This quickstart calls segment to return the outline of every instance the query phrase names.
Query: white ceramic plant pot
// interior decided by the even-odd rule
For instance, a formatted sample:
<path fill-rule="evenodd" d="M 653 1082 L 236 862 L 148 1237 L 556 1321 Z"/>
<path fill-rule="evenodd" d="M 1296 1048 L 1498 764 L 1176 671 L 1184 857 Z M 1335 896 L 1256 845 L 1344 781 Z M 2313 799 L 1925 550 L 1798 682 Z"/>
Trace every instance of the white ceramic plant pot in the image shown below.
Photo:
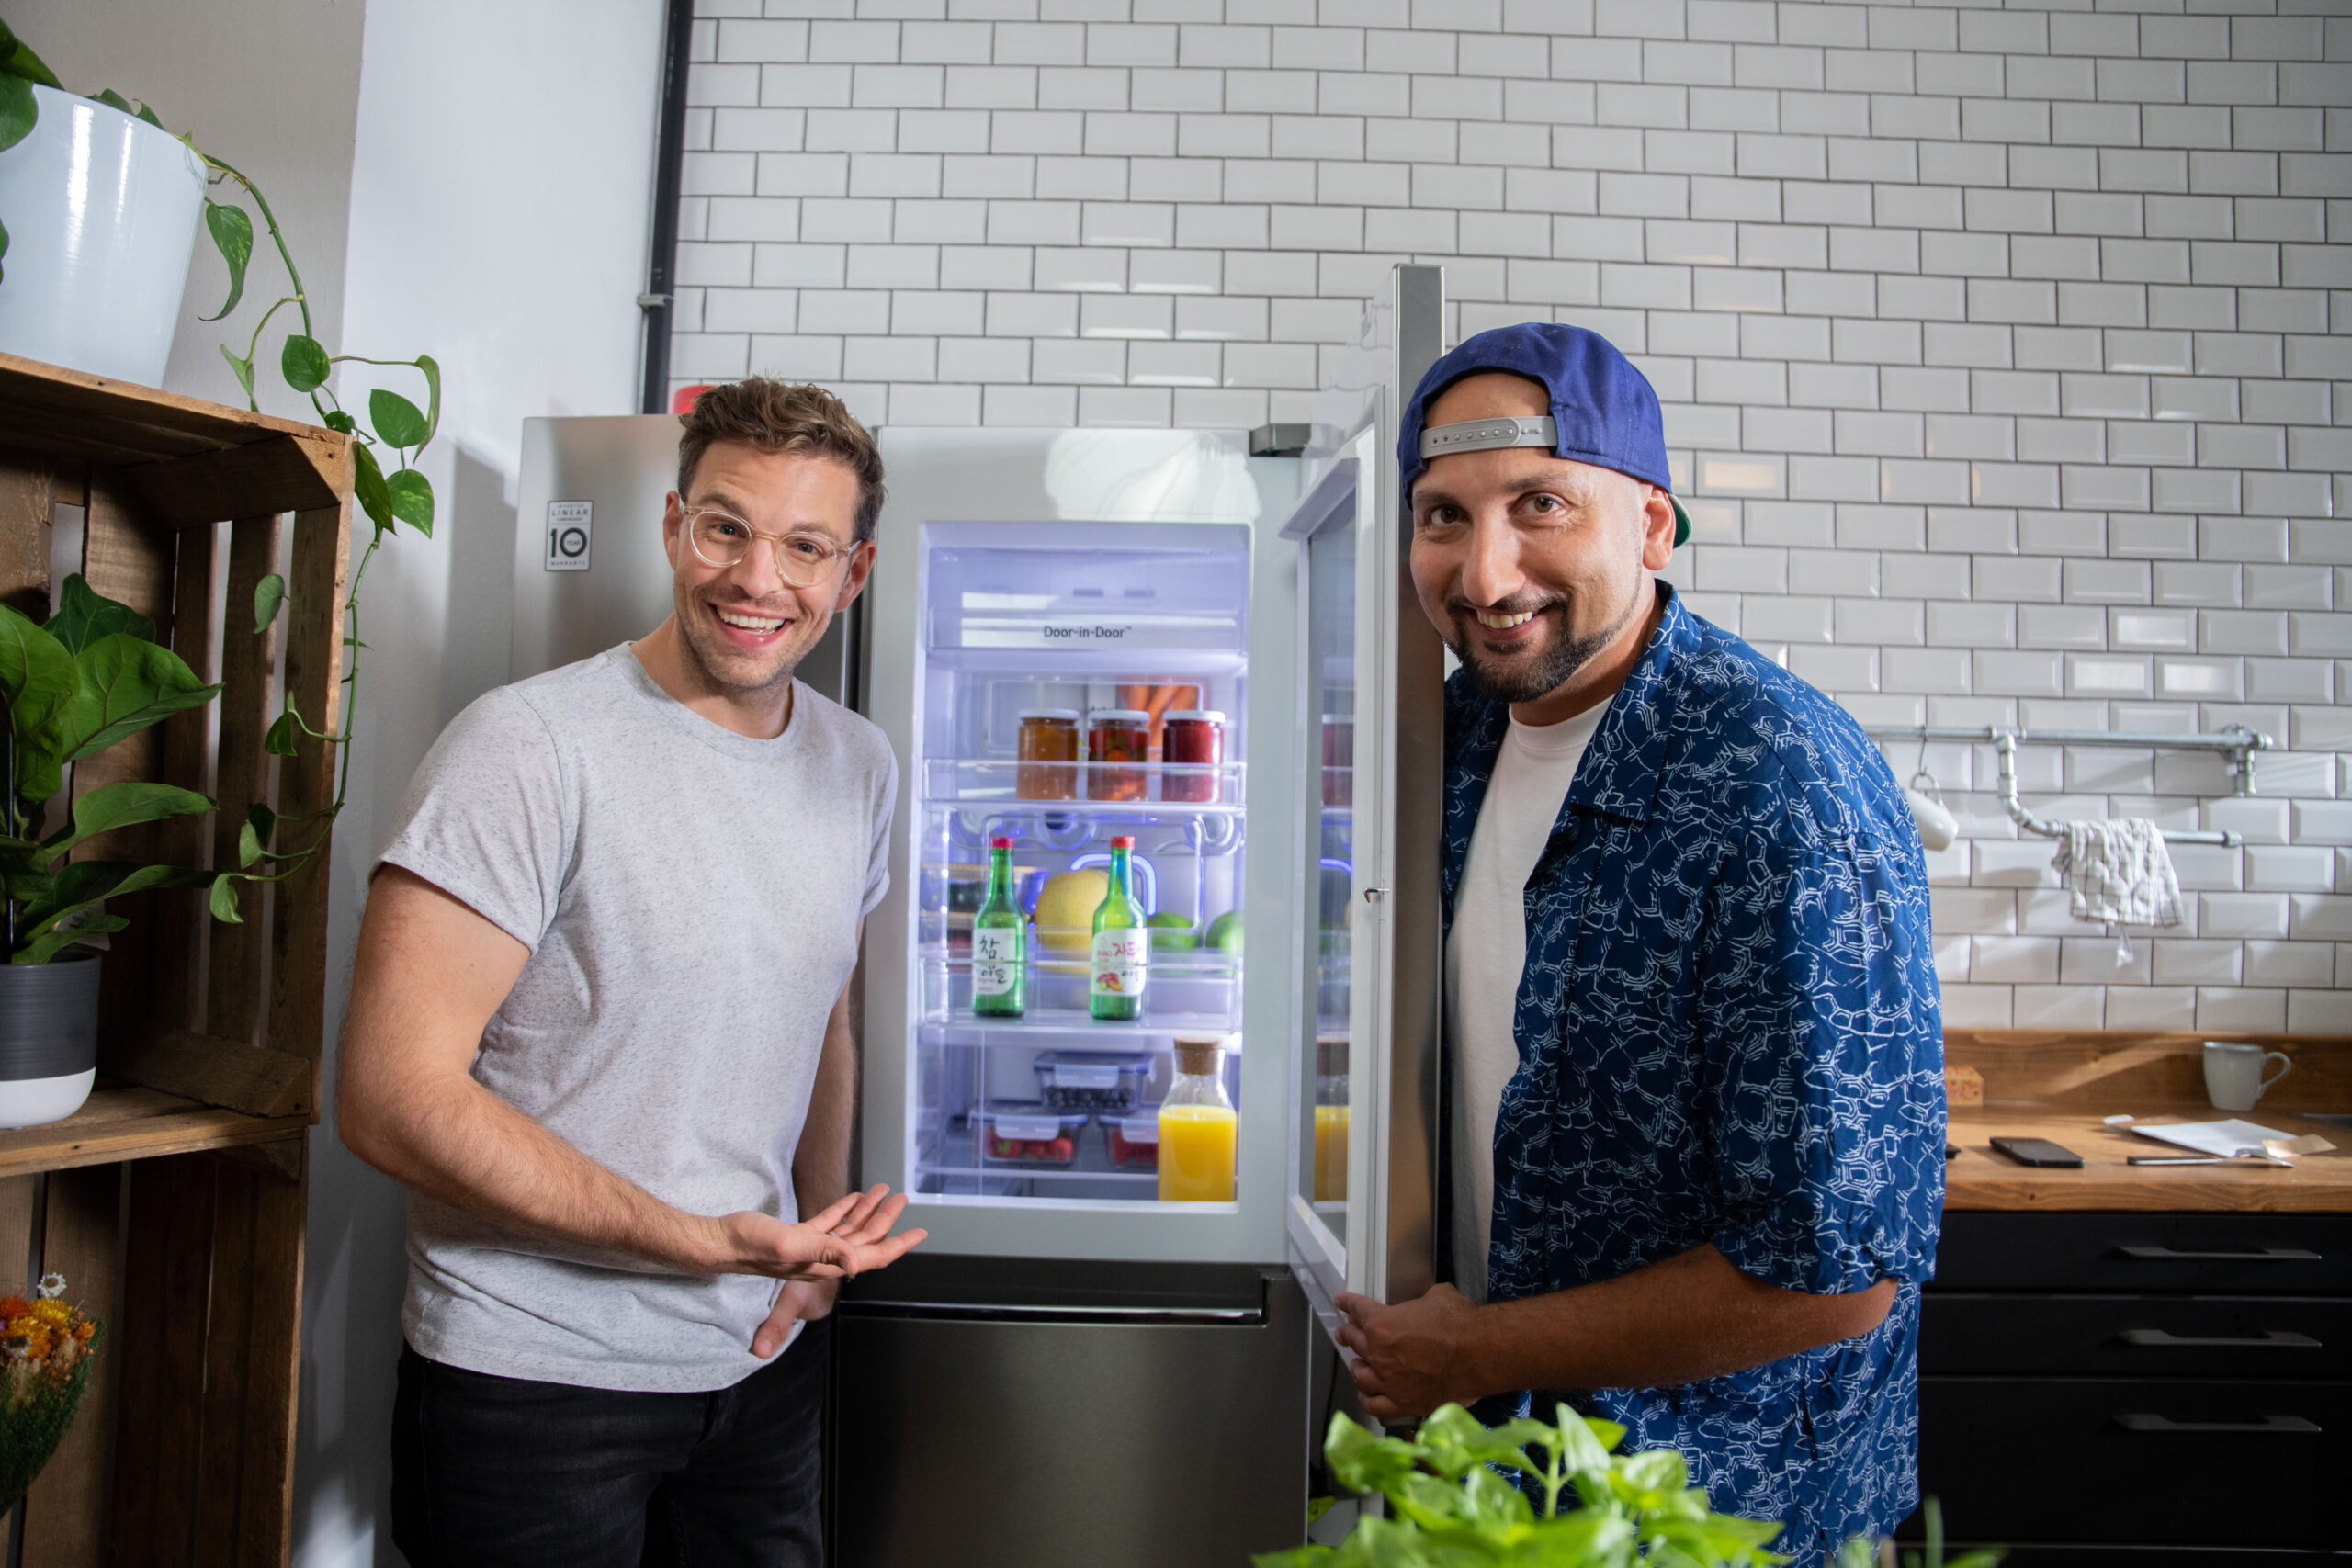
<path fill-rule="evenodd" d="M 95 1077 L 101 963 L 97 952 L 76 948 L 44 964 L 0 964 L 0 1128 L 20 1128 L 57 1121 L 72 1114 L 88 1097 Z"/>
<path fill-rule="evenodd" d="M 206 175 L 200 159 L 177 139 L 125 113 L 74 95 L 37 85 L 38 124 L 23 141 L 0 154 L 0 219 L 11 239 L 0 268 L 0 351 L 146 386 L 160 386 L 167 362 L 200 218 Z"/>

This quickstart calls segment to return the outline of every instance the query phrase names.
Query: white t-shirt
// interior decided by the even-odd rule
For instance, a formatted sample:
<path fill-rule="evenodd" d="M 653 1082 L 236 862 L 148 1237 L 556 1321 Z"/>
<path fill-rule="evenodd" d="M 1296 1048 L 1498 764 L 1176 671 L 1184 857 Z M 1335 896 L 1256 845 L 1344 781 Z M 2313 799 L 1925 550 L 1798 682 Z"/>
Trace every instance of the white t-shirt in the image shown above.
<path fill-rule="evenodd" d="M 471 1073 L 484 1088 L 659 1199 L 700 1215 L 751 1210 L 797 1218 L 791 1170 L 831 1011 L 855 964 L 857 921 L 883 897 L 897 768 L 876 728 L 799 683 L 786 732 L 768 740 L 730 732 L 670 697 L 625 646 L 484 695 L 452 721 L 419 768 L 383 858 L 445 889 L 532 950 L 510 994 L 486 1027 Z M 409 1202 L 407 1341 L 429 1359 L 497 1375 L 616 1390 L 693 1393 L 729 1386 L 760 1367 L 749 1342 L 778 1294 L 778 1281 L 751 1275 L 687 1276 L 628 1268 L 415 1193 Z"/>
<path fill-rule="evenodd" d="M 1476 1303 L 1485 1300 L 1494 1193 L 1494 1133 L 1503 1090 L 1521 1063 L 1514 1030 L 1516 998 L 1526 953 L 1525 886 L 1547 844 L 1582 756 L 1608 707 L 1606 701 L 1579 715 L 1550 726 L 1529 726 L 1511 719 L 1483 802 L 1456 897 L 1445 957 L 1446 1024 L 1449 1038 L 1453 1257 L 1455 1286 Z"/>

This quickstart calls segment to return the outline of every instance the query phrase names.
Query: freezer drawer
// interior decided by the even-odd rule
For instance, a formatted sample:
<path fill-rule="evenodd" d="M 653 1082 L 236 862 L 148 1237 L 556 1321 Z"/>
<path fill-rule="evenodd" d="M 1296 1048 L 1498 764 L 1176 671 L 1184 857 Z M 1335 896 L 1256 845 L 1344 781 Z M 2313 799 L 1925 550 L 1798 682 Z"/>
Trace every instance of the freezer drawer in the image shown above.
<path fill-rule="evenodd" d="M 2115 1376 L 2352 1379 L 2352 1302 L 2328 1299 L 2142 1295 L 2030 1295 L 1933 1290 L 1924 1293 L 1920 1369 L 1927 1373 L 2044 1373 Z"/>
<path fill-rule="evenodd" d="M 2129 1213 L 2039 1213 L 1962 1212 L 1944 1215 L 1934 1287 L 1951 1290 L 2047 1290 L 2352 1296 L 2352 1215 Z"/>
<path fill-rule="evenodd" d="M 1920 1383 L 1922 1494 L 1941 1498 L 1949 1534 L 1964 1540 L 2111 1543 L 2153 1540 L 2178 1545 L 2313 1547 L 2339 1544 L 2344 1525 L 2334 1490 L 2352 1456 L 2345 1383 L 1924 1376 Z"/>
<path fill-rule="evenodd" d="M 1221 1280 L 1155 1302 L 1118 1281 L 1107 1292 L 1028 1290 L 1027 1300 L 980 1301 L 978 1288 L 936 1292 L 960 1300 L 913 1301 L 903 1281 L 888 1301 L 846 1302 L 838 1321 L 829 1483 L 839 1568 L 1036 1568 L 1040 1564 L 1116 1562 L 1127 1568 L 1188 1568 L 1233 1562 L 1304 1540 L 1307 1445 L 1308 1312 L 1287 1270 L 1197 1269 L 1194 1275 L 1241 1277 L 1246 1292 Z"/>

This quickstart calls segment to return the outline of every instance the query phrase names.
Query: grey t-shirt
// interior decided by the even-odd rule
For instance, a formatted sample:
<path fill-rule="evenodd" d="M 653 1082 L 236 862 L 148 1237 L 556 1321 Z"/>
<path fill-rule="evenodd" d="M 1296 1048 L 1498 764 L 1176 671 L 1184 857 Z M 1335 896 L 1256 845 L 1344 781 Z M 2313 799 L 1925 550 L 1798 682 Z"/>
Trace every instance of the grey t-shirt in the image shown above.
<path fill-rule="evenodd" d="M 897 767 L 880 730 L 800 683 L 786 733 L 763 741 L 722 729 L 662 692 L 627 645 L 482 696 L 454 719 L 419 767 L 381 862 L 401 866 L 461 900 L 532 950 L 510 995 L 485 1029 L 472 1076 L 495 1094 L 606 1167 L 682 1210 L 712 1216 L 749 1209 L 797 1219 L 790 1165 L 808 1110 L 827 1020 L 856 962 L 856 923 L 883 896 Z M 780 1289 L 768 1278 L 634 1272 L 413 1193 L 404 1324 L 409 1343 L 430 1359 L 492 1374 L 619 1390 L 695 1393 L 730 1385 L 760 1366 L 748 1346 Z"/>

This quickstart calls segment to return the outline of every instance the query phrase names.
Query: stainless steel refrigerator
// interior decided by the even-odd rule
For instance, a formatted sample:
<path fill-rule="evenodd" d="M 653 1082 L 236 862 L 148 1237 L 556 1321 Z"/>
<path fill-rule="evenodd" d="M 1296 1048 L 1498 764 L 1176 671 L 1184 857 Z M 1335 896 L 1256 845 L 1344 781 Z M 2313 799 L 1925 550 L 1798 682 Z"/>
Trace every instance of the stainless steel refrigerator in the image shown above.
<path fill-rule="evenodd" d="M 845 1292 L 835 1331 L 827 1488 L 832 1558 L 844 1568 L 1083 1562 L 1198 1568 L 1300 1542 L 1328 1412 L 1351 1402 L 1329 1335 L 1338 1290 L 1407 1298 L 1431 1280 L 1439 948 L 1436 874 L 1442 650 L 1411 599 L 1392 449 L 1402 397 L 1442 348 L 1442 270 L 1401 266 L 1352 343 L 1334 349 L 1303 457 L 1254 457 L 1243 432 L 883 429 L 890 496 L 859 622 L 836 632 L 820 682 L 884 728 L 901 764 L 888 897 L 865 926 L 858 1179 L 908 1190 L 925 1246 Z M 530 421 L 515 553 L 514 677 L 597 651 L 656 624 L 669 605 L 657 521 L 675 461 L 672 419 Z M 1097 869 L 1113 836 L 1133 838 L 1138 897 L 1165 921 L 1138 1020 L 1096 1021 L 1068 877 Z M 1235 1119 L 1230 1199 L 1161 1199 L 1152 1109 L 1170 1084 L 1177 1038 L 1215 1038 Z M 1008 838 L 1026 926 L 1028 1008 L 1014 1020 L 973 1011 L 972 919 L 993 840 Z M 1144 715 L 1145 756 L 1023 766 L 1023 716 L 1069 715 L 1085 731 L 1102 711 Z M 1168 713 L 1214 714 L 1222 753 L 1213 764 L 1172 762 Z"/>

